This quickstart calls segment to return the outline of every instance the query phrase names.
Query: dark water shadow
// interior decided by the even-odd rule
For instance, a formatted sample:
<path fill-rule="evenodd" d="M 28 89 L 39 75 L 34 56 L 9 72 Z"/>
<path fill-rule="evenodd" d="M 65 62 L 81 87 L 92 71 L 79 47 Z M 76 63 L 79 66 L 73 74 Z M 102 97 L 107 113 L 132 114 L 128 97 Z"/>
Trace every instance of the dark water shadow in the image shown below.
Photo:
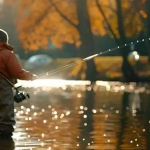
<path fill-rule="evenodd" d="M 122 96 L 122 106 L 120 116 L 120 129 L 118 133 L 118 142 L 116 148 L 117 150 L 121 150 L 123 146 L 128 146 L 130 145 L 126 143 L 125 139 L 126 135 L 129 135 L 136 139 L 137 136 L 139 142 L 139 146 L 141 147 L 136 147 L 139 149 L 150 150 L 150 110 L 150 99 L 148 95 L 146 100 L 146 98 L 142 99 L 141 95 L 137 93 L 132 93 L 124 92 Z M 129 133 L 129 127 L 131 127 L 138 133 L 136 134 L 132 135 L 132 129 Z M 134 115 L 133 112 L 133 111 L 135 111 Z M 144 130 L 146 131 L 141 131 Z M 145 94 L 144 95 L 145 97 Z"/>
<path fill-rule="evenodd" d="M 150 150 L 150 96 L 148 93 L 147 98 L 144 102 L 145 102 L 144 106 L 143 110 L 144 108 L 145 122 L 144 122 L 146 133 L 145 132 L 146 139 L 146 144 L 147 150 Z"/>
<path fill-rule="evenodd" d="M 83 99 L 76 99 L 76 97 L 71 96 L 71 91 L 66 92 L 62 95 L 58 94 L 51 94 L 50 97 L 44 97 L 45 102 L 40 100 L 38 101 L 31 101 L 32 105 L 36 106 L 41 109 L 35 110 L 39 113 L 39 117 L 32 118 L 32 121 L 26 121 L 20 117 L 21 122 L 22 120 L 24 124 L 18 125 L 17 129 L 24 129 L 34 127 L 34 131 L 28 130 L 25 132 L 31 137 L 29 138 L 25 138 L 23 142 L 31 144 L 36 141 L 35 145 L 39 150 L 41 147 L 40 143 L 37 138 L 41 138 L 41 134 L 45 133 L 43 140 L 47 145 L 45 145 L 45 149 L 50 145 L 56 144 L 56 143 L 53 139 L 57 139 L 57 143 L 61 148 L 62 149 L 69 149 L 73 148 L 76 150 L 84 150 L 88 149 L 93 150 L 99 149 L 103 149 L 111 150 L 107 148 L 119 150 L 123 149 L 125 145 L 126 146 L 131 149 L 150 150 L 150 141 L 149 143 L 150 135 L 150 95 L 145 96 L 145 92 L 143 99 L 140 94 L 140 102 L 144 105 L 141 112 L 135 116 L 132 116 L 132 111 L 128 108 L 131 108 L 131 101 L 136 101 L 137 106 L 137 97 L 136 93 L 127 93 L 129 92 L 120 93 L 120 96 L 117 92 L 118 102 L 116 99 L 110 92 L 104 93 L 101 92 L 97 101 L 97 93 L 98 91 L 94 91 L 91 86 L 87 87 L 88 90 L 82 93 Z M 64 117 L 65 121 L 68 121 L 60 124 L 60 120 L 54 120 L 50 120 L 49 123 L 50 127 L 46 124 L 41 123 L 41 118 L 45 118 L 48 120 L 54 116 L 50 113 L 53 107 L 58 112 L 58 116 L 67 111 L 72 112 L 69 116 Z M 0 150 L 13 150 L 15 147 L 14 141 L 0 141 Z M 96 115 L 98 119 L 96 121 L 93 109 L 100 108 L 102 107 L 105 112 L 98 112 Z M 112 143 L 105 142 L 107 137 L 102 137 L 101 135 L 104 130 L 106 134 L 113 135 L 108 137 Z M 137 137 L 139 144 L 140 148 L 130 143 L 130 141 L 135 139 Z M 83 111 L 83 113 L 79 115 L 78 110 L 78 108 L 76 112 L 75 106 L 80 106 L 81 104 L 85 108 L 79 111 Z M 28 115 L 26 113 L 20 116 L 30 117 L 34 113 L 35 109 L 33 109 Z M 108 100 L 108 106 L 105 107 L 101 104 L 105 103 L 105 98 Z M 140 137 L 132 133 L 133 129 L 137 130 Z M 16 148 L 20 148 L 17 146 L 22 146 L 22 141 L 18 144 L 19 141 L 17 140 L 16 144 Z M 106 117 L 104 116 L 108 114 L 108 119 L 104 121 L 99 119 Z M 57 130 L 52 130 L 57 124 L 61 127 Z M 100 140 L 96 142 L 95 138 L 96 136 L 100 138 Z M 66 145 L 70 144 L 71 148 L 62 146 L 66 144 Z M 97 130 L 95 127 L 95 123 L 99 127 Z M 78 142 L 77 144 L 72 143 L 72 141 Z M 146 133 L 142 131 L 145 127 Z M 104 148 L 102 147 L 106 145 L 110 146 Z M 38 124 L 34 124 L 34 121 L 38 122 Z M 142 141 L 146 142 L 143 146 Z M 116 110 L 119 110 L 119 113 L 116 113 Z M 105 94 L 109 95 L 109 97 L 105 97 L 106 95 Z M 46 110 L 41 113 L 42 109 Z M 47 132 L 43 132 L 43 128 Z M 20 106 L 17 110 L 20 111 Z M 109 108 L 115 108 L 112 110 Z M 103 125 L 99 124 L 103 122 Z M 99 130 L 103 130 L 100 133 Z M 29 139 L 32 141 L 29 143 Z M 50 104 L 51 108 L 48 107 Z M 30 103 L 26 105 L 27 107 Z M 144 148 L 147 146 L 147 149 Z M 132 125 L 132 129 L 130 128 Z M 79 103 L 72 103 L 77 102 Z"/>
<path fill-rule="evenodd" d="M 82 117 L 80 126 L 81 130 L 79 138 L 80 147 L 79 150 L 83 150 L 87 149 L 88 145 L 91 145 L 93 141 L 93 138 L 91 137 L 91 133 L 93 130 L 93 113 L 92 111 L 94 107 L 95 101 L 95 94 L 93 88 L 89 91 L 86 91 L 85 94 L 85 105 L 84 107 L 88 109 L 86 111 L 85 109 L 83 116 L 80 117 Z"/>
<path fill-rule="evenodd" d="M 15 150 L 15 142 L 12 140 L 8 140 L 10 139 L 6 140 L 8 139 L 0 139 L 0 150 Z"/>
<path fill-rule="evenodd" d="M 116 148 L 118 150 L 122 149 L 121 148 L 122 143 L 123 145 L 123 139 L 126 125 L 127 119 L 128 119 L 126 113 L 127 113 L 127 109 L 129 106 L 129 97 L 130 93 L 124 92 L 122 98 L 122 105 L 121 103 L 122 107 L 120 114 L 120 132 L 118 134 L 118 142 Z"/>

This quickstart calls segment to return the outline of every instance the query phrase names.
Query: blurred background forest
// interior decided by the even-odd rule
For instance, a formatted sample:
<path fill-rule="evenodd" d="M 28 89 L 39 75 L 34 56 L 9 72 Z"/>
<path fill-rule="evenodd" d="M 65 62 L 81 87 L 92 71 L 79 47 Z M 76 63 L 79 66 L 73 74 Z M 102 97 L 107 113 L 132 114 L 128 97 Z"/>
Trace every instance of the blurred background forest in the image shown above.
<path fill-rule="evenodd" d="M 107 0 L 103 1 L 97 0 L 25 0 L 0 0 L 0 27 L 8 32 L 10 38 L 9 43 L 14 46 L 14 50 L 21 60 L 22 64 L 33 55 L 42 54 L 46 54 L 55 60 L 48 65 L 50 66 L 44 68 L 42 71 L 49 71 L 49 69 L 53 69 L 66 64 L 89 56 L 98 53 L 103 52 L 109 49 L 136 41 L 144 39 L 143 42 L 133 44 L 105 54 L 95 59 L 90 60 L 83 64 L 74 67 L 58 75 L 72 79 L 84 79 L 93 81 L 98 80 L 111 80 L 134 81 L 149 81 L 150 43 L 149 44 L 150 31 L 150 10 L 148 6 L 150 6 L 150 0 Z M 134 58 L 135 51 L 137 52 L 139 59 Z M 135 59 L 130 61 L 129 56 Z M 38 71 L 33 70 L 38 73 L 42 70 Z"/>

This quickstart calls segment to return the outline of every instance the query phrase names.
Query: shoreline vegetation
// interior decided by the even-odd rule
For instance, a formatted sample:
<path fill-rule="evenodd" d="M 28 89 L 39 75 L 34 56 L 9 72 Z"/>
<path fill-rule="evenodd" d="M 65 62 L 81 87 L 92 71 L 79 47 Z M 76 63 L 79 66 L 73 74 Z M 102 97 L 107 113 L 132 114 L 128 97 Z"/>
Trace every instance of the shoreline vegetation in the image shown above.
<path fill-rule="evenodd" d="M 85 76 L 86 64 L 83 62 L 68 68 L 66 67 L 65 66 L 65 65 L 69 65 L 73 63 L 81 60 L 80 58 L 62 58 L 64 59 L 57 58 L 59 59 L 54 59 L 51 63 L 45 66 L 36 68 L 34 70 L 30 70 L 38 74 L 43 74 L 43 72 L 47 72 L 51 73 L 54 70 L 61 67 L 65 68 L 60 71 L 51 75 L 50 74 L 50 78 L 58 78 L 72 80 L 84 80 L 85 78 Z M 97 71 L 98 72 L 96 76 L 97 80 L 110 81 L 124 81 L 122 71 L 121 73 L 122 57 L 118 56 L 99 56 L 101 57 L 96 57 L 94 60 L 96 65 Z M 148 60 L 147 57 L 143 56 L 141 56 L 139 60 L 140 61 L 135 61 L 134 59 L 130 58 L 129 59 L 130 62 L 135 71 L 138 75 L 140 79 L 140 82 L 149 82 L 150 80 L 150 64 L 148 64 Z"/>

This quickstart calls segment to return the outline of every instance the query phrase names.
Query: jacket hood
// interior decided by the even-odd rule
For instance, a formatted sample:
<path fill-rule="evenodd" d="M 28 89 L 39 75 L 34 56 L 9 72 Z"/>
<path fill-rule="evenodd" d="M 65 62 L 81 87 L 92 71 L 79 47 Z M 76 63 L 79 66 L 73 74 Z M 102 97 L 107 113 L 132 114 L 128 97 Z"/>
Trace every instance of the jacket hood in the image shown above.
<path fill-rule="evenodd" d="M 13 51 L 14 48 L 10 45 L 4 42 L 0 42 L 0 51 L 6 49 L 12 51 Z"/>

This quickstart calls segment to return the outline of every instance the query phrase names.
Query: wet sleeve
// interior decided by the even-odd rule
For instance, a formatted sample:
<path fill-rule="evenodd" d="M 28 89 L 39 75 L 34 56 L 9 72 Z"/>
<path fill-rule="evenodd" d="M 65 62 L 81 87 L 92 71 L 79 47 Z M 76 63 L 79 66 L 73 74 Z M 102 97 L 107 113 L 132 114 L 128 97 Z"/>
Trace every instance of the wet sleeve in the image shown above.
<path fill-rule="evenodd" d="M 9 58 L 7 64 L 7 69 L 11 76 L 16 79 L 25 80 L 32 80 L 33 75 L 31 74 L 33 73 L 29 73 L 31 72 L 24 70 L 26 69 L 23 69 L 17 58 L 13 52 L 10 52 Z"/>

